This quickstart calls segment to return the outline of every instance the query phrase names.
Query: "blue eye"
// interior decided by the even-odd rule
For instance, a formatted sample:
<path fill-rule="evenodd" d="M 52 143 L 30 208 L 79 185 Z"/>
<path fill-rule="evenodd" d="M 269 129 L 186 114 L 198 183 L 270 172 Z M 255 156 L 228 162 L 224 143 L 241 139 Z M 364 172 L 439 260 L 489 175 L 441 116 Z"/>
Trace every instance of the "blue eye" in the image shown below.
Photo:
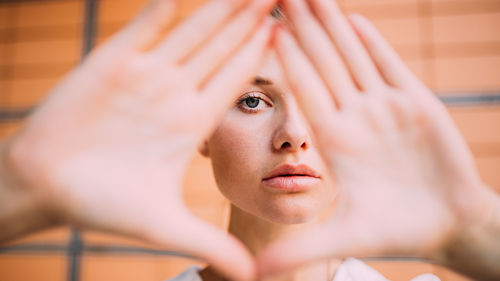
<path fill-rule="evenodd" d="M 238 99 L 237 106 L 243 113 L 258 113 L 272 106 L 270 99 L 263 93 L 255 91 L 247 93 Z"/>
<path fill-rule="evenodd" d="M 260 98 L 254 97 L 247 97 L 244 101 L 246 105 L 250 108 L 256 108 L 259 104 L 261 100 Z"/>

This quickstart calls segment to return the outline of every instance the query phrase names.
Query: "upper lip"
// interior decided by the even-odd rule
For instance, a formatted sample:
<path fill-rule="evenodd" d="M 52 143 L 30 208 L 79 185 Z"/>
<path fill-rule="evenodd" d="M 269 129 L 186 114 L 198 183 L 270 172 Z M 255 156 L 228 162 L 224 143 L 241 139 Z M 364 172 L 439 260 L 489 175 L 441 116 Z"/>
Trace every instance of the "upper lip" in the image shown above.
<path fill-rule="evenodd" d="M 282 164 L 273 169 L 263 180 L 267 180 L 275 177 L 284 176 L 307 176 L 311 177 L 320 178 L 320 174 L 317 172 L 312 168 L 307 165 L 303 164 L 294 165 L 292 164 Z"/>

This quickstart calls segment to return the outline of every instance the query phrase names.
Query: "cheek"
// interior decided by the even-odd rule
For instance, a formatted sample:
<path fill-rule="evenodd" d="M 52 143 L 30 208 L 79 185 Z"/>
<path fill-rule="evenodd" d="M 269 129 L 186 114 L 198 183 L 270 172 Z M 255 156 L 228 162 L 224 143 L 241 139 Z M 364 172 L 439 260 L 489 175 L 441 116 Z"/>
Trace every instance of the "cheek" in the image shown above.
<path fill-rule="evenodd" d="M 266 127 L 265 116 L 234 116 L 235 114 L 226 117 L 210 139 L 208 143 L 209 151 L 214 171 L 215 178 L 220 190 L 232 201 L 233 197 L 247 196 L 252 190 L 253 185 L 260 184 L 262 168 L 268 154 L 269 134 Z"/>

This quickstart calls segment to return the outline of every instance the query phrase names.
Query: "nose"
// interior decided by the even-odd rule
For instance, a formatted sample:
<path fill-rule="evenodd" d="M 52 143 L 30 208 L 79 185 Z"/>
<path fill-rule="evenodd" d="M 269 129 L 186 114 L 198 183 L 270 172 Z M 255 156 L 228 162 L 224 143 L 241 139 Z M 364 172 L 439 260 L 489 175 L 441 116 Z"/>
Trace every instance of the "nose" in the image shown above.
<path fill-rule="evenodd" d="M 306 121 L 297 107 L 297 109 L 291 110 L 286 112 L 275 132 L 273 139 L 273 148 L 277 151 L 297 152 L 302 150 L 304 151 L 308 149 L 311 144 L 311 140 L 309 130 Z"/>

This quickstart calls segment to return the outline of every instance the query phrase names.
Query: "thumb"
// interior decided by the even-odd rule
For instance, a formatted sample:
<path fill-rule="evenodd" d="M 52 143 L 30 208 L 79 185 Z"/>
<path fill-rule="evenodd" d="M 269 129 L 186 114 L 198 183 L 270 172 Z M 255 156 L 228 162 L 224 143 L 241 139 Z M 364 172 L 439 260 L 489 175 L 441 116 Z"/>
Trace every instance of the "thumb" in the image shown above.
<path fill-rule="evenodd" d="M 232 280 L 247 281 L 256 280 L 256 269 L 254 259 L 250 252 L 238 239 L 222 230 L 206 222 L 191 214 L 179 216 L 178 223 L 169 223 L 168 228 L 165 235 L 154 240 L 162 244 L 171 246 L 168 248 L 193 256 L 198 257 L 204 260 L 220 273 Z"/>
<path fill-rule="evenodd" d="M 292 269 L 311 262 L 332 257 L 337 257 L 339 258 L 357 256 L 368 253 L 364 247 L 368 241 L 362 241 L 356 238 L 362 238 L 366 236 L 361 234 L 354 225 L 344 223 L 340 221 L 332 220 L 325 224 L 313 227 L 307 230 L 292 234 L 273 243 L 257 257 L 257 269 L 259 276 L 266 276 L 288 271 Z"/>

